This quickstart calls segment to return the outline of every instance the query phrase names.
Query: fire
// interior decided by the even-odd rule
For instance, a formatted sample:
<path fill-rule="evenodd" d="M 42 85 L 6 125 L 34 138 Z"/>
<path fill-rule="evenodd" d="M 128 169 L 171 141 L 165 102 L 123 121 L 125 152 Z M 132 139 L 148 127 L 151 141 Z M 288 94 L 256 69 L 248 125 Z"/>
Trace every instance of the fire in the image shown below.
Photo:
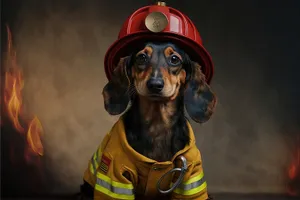
<path fill-rule="evenodd" d="M 8 26 L 7 27 L 8 40 L 7 45 L 7 51 L 5 67 L 4 97 L 4 104 L 8 117 L 11 121 L 14 127 L 18 132 L 26 137 L 28 149 L 29 147 L 30 151 L 24 153 L 25 158 L 29 158 L 28 152 L 30 152 L 36 155 L 43 156 L 44 151 L 41 139 L 42 134 L 43 130 L 40 120 L 36 116 L 26 124 L 21 122 L 26 121 L 22 112 L 23 103 L 22 98 L 22 91 L 24 87 L 24 82 L 22 70 L 18 66 L 16 56 L 16 52 L 13 48 L 12 41 L 12 35 L 10 30 Z"/>
<path fill-rule="evenodd" d="M 21 71 L 17 69 L 16 57 L 16 53 L 12 48 L 12 38 L 11 33 L 8 27 L 7 26 L 8 34 L 7 56 L 6 64 L 6 68 L 7 66 L 8 68 L 5 74 L 5 78 L 4 99 L 4 103 L 6 104 L 8 115 L 10 119 L 13 123 L 15 128 L 16 128 L 21 134 L 24 130 L 20 123 L 19 118 L 21 110 L 22 103 L 22 99 L 21 92 L 24 86 L 24 83 L 22 77 L 22 73 Z"/>
<path fill-rule="evenodd" d="M 30 123 L 29 126 L 27 134 L 27 141 L 31 149 L 36 153 L 42 156 L 44 152 L 42 143 L 40 137 L 42 135 L 43 131 L 42 126 L 38 118 L 35 116 Z"/>
<path fill-rule="evenodd" d="M 297 146 L 296 153 L 294 158 L 289 166 L 288 171 L 288 177 L 290 181 L 288 187 L 288 193 L 293 196 L 295 196 L 300 195 L 300 138 L 299 136 L 298 141 L 299 146 Z"/>

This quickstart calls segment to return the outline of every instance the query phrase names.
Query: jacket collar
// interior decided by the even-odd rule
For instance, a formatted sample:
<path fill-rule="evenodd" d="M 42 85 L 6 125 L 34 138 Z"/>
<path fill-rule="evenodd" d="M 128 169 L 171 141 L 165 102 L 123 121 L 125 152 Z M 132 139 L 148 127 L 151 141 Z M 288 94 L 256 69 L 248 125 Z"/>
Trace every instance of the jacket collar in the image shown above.
<path fill-rule="evenodd" d="M 123 149 L 128 155 L 132 156 L 135 160 L 150 163 L 156 163 L 158 162 L 145 156 L 139 153 L 132 148 L 129 144 L 126 137 L 125 129 L 123 119 L 121 116 L 111 131 L 113 135 L 114 134 L 118 134 L 119 139 Z M 178 156 L 183 154 L 189 150 L 189 149 L 195 145 L 195 138 L 194 133 L 191 126 L 189 122 L 187 120 L 187 124 L 189 131 L 189 133 L 190 143 L 187 145 L 181 150 L 176 153 L 173 157 L 171 161 L 160 162 L 162 163 L 160 164 L 168 164 L 173 163 L 173 162 Z"/>

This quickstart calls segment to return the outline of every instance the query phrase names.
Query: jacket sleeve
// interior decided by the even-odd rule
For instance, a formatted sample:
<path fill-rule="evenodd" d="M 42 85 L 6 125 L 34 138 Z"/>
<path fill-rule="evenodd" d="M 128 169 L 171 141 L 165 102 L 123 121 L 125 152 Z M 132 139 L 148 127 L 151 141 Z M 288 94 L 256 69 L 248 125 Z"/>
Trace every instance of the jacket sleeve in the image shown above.
<path fill-rule="evenodd" d="M 96 182 L 94 190 L 94 199 L 97 200 L 125 199 L 135 199 L 134 190 L 134 186 L 137 180 L 134 172 L 122 164 L 122 158 L 117 156 L 113 157 L 109 152 L 103 152 L 100 164 L 96 174 Z"/>
<path fill-rule="evenodd" d="M 204 175 L 202 166 L 202 162 L 200 153 L 198 149 L 195 149 L 195 150 L 192 154 L 187 156 L 187 160 L 191 159 L 192 163 L 189 168 L 186 174 L 185 175 L 183 182 L 173 191 L 172 196 L 172 200 L 186 199 L 193 200 L 205 200 L 209 199 L 208 197 L 207 190 L 207 186 Z"/>
<path fill-rule="evenodd" d="M 90 186 L 94 188 L 96 181 L 96 173 L 97 169 L 99 166 L 100 161 L 102 154 L 102 153 L 108 142 L 110 138 L 110 134 L 108 133 L 103 139 L 100 145 L 97 150 L 92 156 L 88 163 L 88 166 L 84 173 L 84 174 L 83 178 L 84 182 L 88 183 Z"/>

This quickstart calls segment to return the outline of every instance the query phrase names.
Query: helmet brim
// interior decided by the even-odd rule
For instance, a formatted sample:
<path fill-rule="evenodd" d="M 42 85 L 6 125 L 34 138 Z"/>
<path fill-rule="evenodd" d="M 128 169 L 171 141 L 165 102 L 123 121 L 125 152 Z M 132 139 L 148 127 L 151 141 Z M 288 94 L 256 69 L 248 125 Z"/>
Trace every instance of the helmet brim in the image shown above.
<path fill-rule="evenodd" d="M 122 57 L 128 56 L 139 48 L 143 48 L 143 45 L 147 42 L 171 42 L 178 46 L 186 52 L 189 56 L 191 60 L 198 63 L 202 67 L 201 69 L 204 74 L 206 78 L 206 81 L 209 85 L 211 82 L 211 80 L 214 73 L 214 68 L 211 56 L 203 46 L 194 42 L 194 41 L 180 35 L 171 33 L 157 33 L 141 32 L 139 33 L 132 34 L 118 40 L 112 44 L 106 53 L 104 61 L 105 72 L 109 81 L 110 79 L 114 68 Z"/>

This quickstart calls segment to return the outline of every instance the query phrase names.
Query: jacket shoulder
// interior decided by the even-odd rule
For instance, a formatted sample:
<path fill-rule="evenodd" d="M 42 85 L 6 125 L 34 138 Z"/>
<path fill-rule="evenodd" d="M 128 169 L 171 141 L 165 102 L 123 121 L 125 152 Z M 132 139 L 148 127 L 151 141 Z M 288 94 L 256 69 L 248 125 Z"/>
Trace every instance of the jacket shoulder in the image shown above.
<path fill-rule="evenodd" d="M 123 144 L 126 139 L 126 135 L 124 129 L 124 125 L 123 127 L 122 121 L 117 121 L 114 125 L 110 131 L 107 135 L 105 139 L 104 137 L 102 144 L 103 144 L 102 154 L 111 159 L 115 166 L 117 166 L 121 168 L 128 168 L 134 170 L 135 168 L 134 162 L 130 159 L 128 155 L 126 155 L 126 150 L 123 148 L 125 148 Z"/>
<path fill-rule="evenodd" d="M 200 162 L 201 164 L 202 160 L 202 157 L 200 151 L 196 145 L 195 143 L 193 144 L 192 144 L 190 149 L 183 154 L 183 156 L 187 159 L 188 163 L 195 163 Z"/>

